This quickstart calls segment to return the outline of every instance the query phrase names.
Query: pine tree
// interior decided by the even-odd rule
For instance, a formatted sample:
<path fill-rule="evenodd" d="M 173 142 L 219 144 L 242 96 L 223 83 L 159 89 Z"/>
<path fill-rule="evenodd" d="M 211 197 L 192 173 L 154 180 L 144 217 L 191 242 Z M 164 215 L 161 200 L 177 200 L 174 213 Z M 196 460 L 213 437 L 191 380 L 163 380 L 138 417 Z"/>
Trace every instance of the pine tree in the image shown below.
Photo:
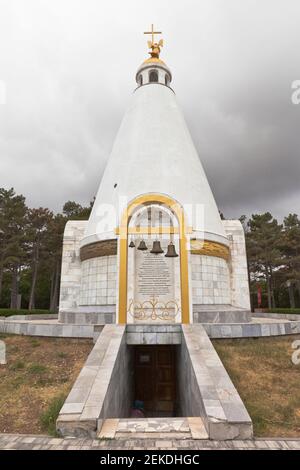
<path fill-rule="evenodd" d="M 35 293 L 37 281 L 38 271 L 41 259 L 44 256 L 49 257 L 46 246 L 49 226 L 54 214 L 47 209 L 40 208 L 38 209 L 30 209 L 27 216 L 28 222 L 28 227 L 27 236 L 30 252 L 30 262 L 32 274 L 32 279 L 28 307 L 30 311 L 35 308 Z"/>
<path fill-rule="evenodd" d="M 20 195 L 16 195 L 13 188 L 6 190 L 0 187 L 0 232 L 1 236 L 0 243 L 0 295 L 2 289 L 3 271 L 6 266 L 11 271 L 11 308 L 18 308 L 18 287 L 20 271 L 25 260 L 26 256 L 26 222 L 27 208 L 24 196 Z"/>
<path fill-rule="evenodd" d="M 248 222 L 249 231 L 246 234 L 247 251 L 248 255 L 249 265 L 251 272 L 258 277 L 263 276 L 265 279 L 267 287 L 268 301 L 269 308 L 276 307 L 274 291 L 274 272 L 281 263 L 281 253 L 280 248 L 282 225 L 278 224 L 277 220 L 273 218 L 271 214 L 269 212 L 262 214 L 254 214 Z"/>
<path fill-rule="evenodd" d="M 296 214 L 290 214 L 284 218 L 284 222 L 282 240 L 283 264 L 284 264 L 281 270 L 282 275 L 288 289 L 291 308 L 295 308 L 295 297 L 294 288 L 296 287 L 300 295 L 300 220 Z"/>

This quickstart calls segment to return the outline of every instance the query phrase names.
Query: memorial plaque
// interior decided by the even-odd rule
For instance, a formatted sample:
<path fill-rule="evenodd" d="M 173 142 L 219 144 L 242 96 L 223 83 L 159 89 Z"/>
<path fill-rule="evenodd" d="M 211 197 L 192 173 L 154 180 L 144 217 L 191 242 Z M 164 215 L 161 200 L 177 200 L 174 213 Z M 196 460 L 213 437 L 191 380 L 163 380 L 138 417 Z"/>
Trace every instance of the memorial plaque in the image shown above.
<path fill-rule="evenodd" d="M 135 301 L 141 303 L 155 298 L 161 303 L 165 304 L 174 299 L 174 261 L 165 257 L 163 254 L 159 255 L 151 254 L 149 251 L 145 252 L 141 252 L 137 251 L 136 255 L 135 278 Z"/>

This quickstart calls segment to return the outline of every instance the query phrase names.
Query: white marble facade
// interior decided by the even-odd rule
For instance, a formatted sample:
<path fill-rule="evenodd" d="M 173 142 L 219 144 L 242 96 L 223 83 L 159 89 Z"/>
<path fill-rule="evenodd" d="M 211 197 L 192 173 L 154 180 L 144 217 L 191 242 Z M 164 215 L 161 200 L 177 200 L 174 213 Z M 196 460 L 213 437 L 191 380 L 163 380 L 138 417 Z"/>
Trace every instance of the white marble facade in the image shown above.
<path fill-rule="evenodd" d="M 81 262 L 79 256 L 80 242 L 84 235 L 84 231 L 87 223 L 86 221 L 71 221 L 67 223 L 64 236 L 62 266 L 60 301 L 60 311 L 70 311 L 78 309 L 82 312 L 86 306 L 87 313 L 93 307 L 115 305 L 117 293 L 117 255 L 106 256 L 89 259 Z M 220 257 L 201 255 L 190 255 L 191 291 L 193 305 L 230 305 L 243 309 L 250 309 L 250 304 L 247 267 L 244 232 L 241 223 L 235 220 L 226 220 L 222 222 L 230 243 L 230 258 L 228 262 Z M 130 292 L 133 287 L 132 274 L 129 261 L 128 286 Z M 176 269 L 176 291 L 179 287 L 179 269 Z M 179 258 L 174 260 L 175 264 L 179 266 Z M 163 246 L 166 250 L 166 243 L 162 242 Z"/>
<path fill-rule="evenodd" d="M 60 293 L 59 310 L 61 311 L 69 309 L 76 309 L 79 305 L 79 300 L 82 276 L 82 264 L 80 260 L 80 243 L 83 238 L 88 221 L 68 221 L 65 227 L 63 242 Z"/>
<path fill-rule="evenodd" d="M 82 271 L 79 302 L 80 305 L 112 305 L 116 304 L 116 293 L 117 271 L 117 258 L 116 254 L 111 256 L 105 256 L 89 259 L 82 262 Z"/>
<path fill-rule="evenodd" d="M 220 304 L 229 305 L 231 302 L 230 289 L 230 277 L 229 266 L 226 260 L 212 256 L 199 255 L 191 255 L 192 277 L 192 292 L 193 304 L 208 305 Z"/>
<path fill-rule="evenodd" d="M 247 259 L 244 231 L 241 222 L 238 220 L 226 220 L 222 221 L 225 231 L 230 243 L 229 247 L 230 249 L 230 261 L 229 265 L 230 271 L 230 282 L 231 304 L 233 306 L 249 310 L 251 308 L 248 276 Z"/>

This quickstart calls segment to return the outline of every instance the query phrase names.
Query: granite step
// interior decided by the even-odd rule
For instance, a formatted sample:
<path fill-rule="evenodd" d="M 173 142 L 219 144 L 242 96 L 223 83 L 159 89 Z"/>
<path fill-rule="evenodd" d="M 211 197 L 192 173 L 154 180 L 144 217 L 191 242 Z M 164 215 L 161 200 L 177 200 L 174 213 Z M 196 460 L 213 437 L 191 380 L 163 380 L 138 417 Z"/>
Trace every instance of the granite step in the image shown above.
<path fill-rule="evenodd" d="M 122 419 L 106 419 L 98 435 L 98 439 L 122 439 L 130 438 L 145 439 L 149 438 L 164 439 L 207 439 L 208 435 L 204 425 L 203 421 L 200 417 L 186 418 L 154 418 Z"/>

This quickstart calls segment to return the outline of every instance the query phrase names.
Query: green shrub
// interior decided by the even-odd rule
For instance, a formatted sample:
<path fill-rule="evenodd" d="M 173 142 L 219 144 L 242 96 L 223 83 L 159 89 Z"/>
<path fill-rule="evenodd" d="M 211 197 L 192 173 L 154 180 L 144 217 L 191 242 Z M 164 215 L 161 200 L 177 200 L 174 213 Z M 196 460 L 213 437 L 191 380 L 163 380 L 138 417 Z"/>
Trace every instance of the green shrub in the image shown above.
<path fill-rule="evenodd" d="M 58 396 L 53 398 L 49 404 L 46 410 L 41 414 L 40 419 L 41 424 L 43 429 L 48 432 L 49 435 L 55 436 L 57 435 L 56 428 L 56 421 L 60 411 L 65 401 L 66 397 L 66 396 L 62 394 Z"/>
<path fill-rule="evenodd" d="M 8 309 L 2 308 L 4 309 L 0 309 L 0 316 L 9 317 L 9 316 L 20 315 L 30 315 L 39 314 L 37 315 L 45 314 L 49 314 L 53 313 L 48 310 L 34 309 L 36 310 L 18 309 Z"/>

